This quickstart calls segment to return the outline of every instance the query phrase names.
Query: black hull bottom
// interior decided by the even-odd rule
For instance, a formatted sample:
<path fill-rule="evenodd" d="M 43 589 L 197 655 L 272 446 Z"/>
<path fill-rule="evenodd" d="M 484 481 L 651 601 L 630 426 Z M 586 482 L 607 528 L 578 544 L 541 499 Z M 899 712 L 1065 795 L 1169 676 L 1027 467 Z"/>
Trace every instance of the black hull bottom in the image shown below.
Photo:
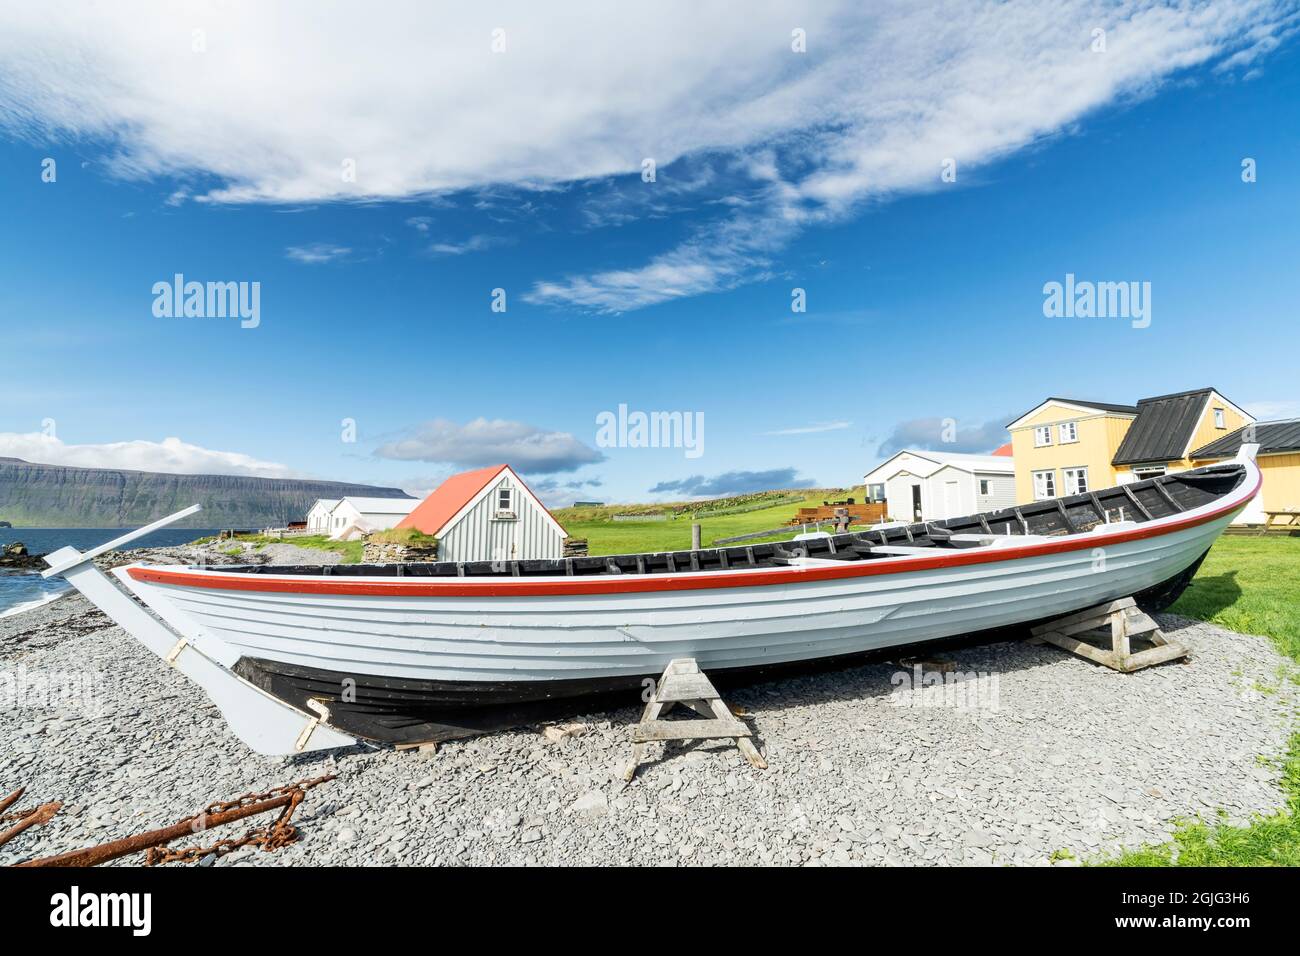
<path fill-rule="evenodd" d="M 307 699 L 323 700 L 330 711 L 330 724 L 344 731 L 377 742 L 396 744 L 448 740 L 499 731 L 528 724 L 620 707 L 641 708 L 644 680 L 657 681 L 659 673 L 629 677 L 537 682 L 441 682 L 345 673 L 247 657 L 237 661 L 234 671 L 255 686 L 309 713 Z M 950 649 L 1025 638 L 1036 621 L 949 638 L 888 647 L 873 651 L 784 664 L 710 671 L 710 678 L 721 687 L 736 687 L 800 673 L 836 670 L 944 648 Z M 1186 570 L 1134 597 L 1147 613 L 1164 611 L 1184 591 L 1204 559 L 1204 554 Z"/>

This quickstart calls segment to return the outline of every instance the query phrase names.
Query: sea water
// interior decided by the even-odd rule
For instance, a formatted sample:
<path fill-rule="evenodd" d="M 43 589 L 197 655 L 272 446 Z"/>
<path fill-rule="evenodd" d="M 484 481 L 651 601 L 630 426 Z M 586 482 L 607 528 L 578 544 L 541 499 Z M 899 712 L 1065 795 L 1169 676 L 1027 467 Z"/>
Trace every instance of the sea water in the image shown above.
<path fill-rule="evenodd" d="M 108 542 L 133 529 L 104 529 L 0 528 L 0 550 L 12 542 L 22 542 L 30 554 L 46 554 L 67 545 L 83 551 Z M 70 588 L 61 578 L 45 579 L 36 571 L 22 572 L 0 568 L 0 617 L 21 613 L 60 596 Z M 217 534 L 216 530 L 168 528 L 160 530 L 130 543 L 128 547 L 165 547 L 186 544 L 198 538 Z"/>

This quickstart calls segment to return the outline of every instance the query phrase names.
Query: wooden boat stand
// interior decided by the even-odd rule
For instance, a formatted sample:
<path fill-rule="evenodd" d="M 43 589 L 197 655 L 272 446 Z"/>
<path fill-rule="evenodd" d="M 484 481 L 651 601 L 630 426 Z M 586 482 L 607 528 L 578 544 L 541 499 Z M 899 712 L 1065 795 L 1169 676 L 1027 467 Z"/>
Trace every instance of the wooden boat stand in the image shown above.
<path fill-rule="evenodd" d="M 741 753 L 753 767 L 766 770 L 767 764 L 751 740 L 752 732 L 747 726 L 732 715 L 709 679 L 691 657 L 671 660 L 646 705 L 640 722 L 633 729 L 633 748 L 631 760 L 623 775 L 625 782 L 631 782 L 643 758 L 645 743 L 679 740 L 734 738 Z M 660 718 L 677 703 L 697 713 L 700 719 L 666 721 Z"/>
<path fill-rule="evenodd" d="M 1050 643 L 1065 650 L 1121 672 L 1130 672 L 1152 665 L 1188 656 L 1190 651 L 1187 646 L 1166 636 L 1153 619 L 1140 610 L 1132 597 L 1126 597 L 1065 616 L 1036 626 L 1031 629 L 1034 639 Z M 1135 640 L 1151 644 L 1149 648 L 1133 652 L 1132 644 Z M 1109 636 L 1109 649 L 1084 638 L 1090 637 L 1104 641 Z"/>

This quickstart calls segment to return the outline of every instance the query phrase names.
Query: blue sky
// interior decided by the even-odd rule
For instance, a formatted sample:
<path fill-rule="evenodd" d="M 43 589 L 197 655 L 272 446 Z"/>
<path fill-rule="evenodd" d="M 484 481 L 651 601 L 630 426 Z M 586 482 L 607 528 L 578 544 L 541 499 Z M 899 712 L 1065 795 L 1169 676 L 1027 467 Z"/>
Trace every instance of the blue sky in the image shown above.
<path fill-rule="evenodd" d="M 1300 397 L 1286 359 L 1297 351 L 1300 69 L 1291 4 L 1192 4 L 1194 16 L 1151 23 L 1140 9 L 1112 24 L 1083 3 L 1063 36 L 1031 30 L 1009 45 L 954 32 L 937 72 L 908 14 L 857 25 L 830 18 L 808 30 L 808 60 L 790 60 L 788 14 L 764 14 L 778 40 L 732 37 L 708 67 L 649 92 L 628 78 L 701 59 L 690 46 L 631 53 L 635 69 L 597 55 L 558 72 L 550 53 L 504 77 L 481 104 L 370 101 L 316 117 L 277 113 L 276 102 L 319 101 L 286 79 L 253 97 L 187 65 L 124 66 L 122 47 L 159 42 L 120 22 L 75 38 L 89 67 L 58 60 L 71 34 L 37 20 L 9 25 L 9 42 L 46 53 L 0 69 L 0 370 L 0 454 L 78 464 L 322 477 L 425 489 L 458 469 L 509 459 L 556 505 L 575 498 L 624 501 L 795 484 L 849 485 L 898 444 L 940 446 L 939 419 L 956 420 L 960 450 L 990 450 L 1007 420 L 1052 394 L 1119 402 L 1209 384 L 1263 418 L 1300 414 Z M 1125 318 L 1044 318 L 1043 284 L 1065 278 L 1151 283 L 1151 326 L 1137 329 Z M 180 272 L 189 280 L 260 282 L 260 322 L 154 316 L 152 286 Z M 620 407 L 704 416 L 701 449 L 598 447 L 596 417 Z M 277 51 L 268 24 L 206 22 L 204 57 L 241 57 L 242 70 Z M 356 183 L 326 179 L 347 147 L 295 153 L 321 126 L 376 138 L 358 153 Z M 859 74 L 868 55 L 843 38 L 889 41 L 894 77 L 915 77 L 903 105 L 892 78 Z M 304 43 L 387 60 L 399 55 L 338 28 Z M 541 76 L 572 116 L 514 135 L 542 109 L 531 91 Z M 153 94 L 189 83 L 182 112 L 132 97 L 133 83 Z M 487 46 L 490 18 L 446 42 Z M 1090 51 L 1091 22 L 1107 22 L 1109 49 Z M 826 99 L 848 75 L 863 85 L 844 103 Z M 548 38 L 501 14 L 506 36 Z M 583 37 L 618 36 L 618 26 L 594 22 Z M 658 156 L 654 183 L 642 179 L 643 157 Z M 793 288 L 806 290 L 807 312 L 791 312 Z M 940 180 L 947 157 L 957 157 L 956 183 Z M 1257 182 L 1242 182 L 1244 158 L 1257 163 Z M 57 180 L 42 182 L 43 159 L 56 160 Z M 356 442 L 342 441 L 344 419 L 356 420 Z M 490 309 L 496 288 L 506 291 L 506 312 Z M 188 20 L 174 30 L 192 56 Z"/>

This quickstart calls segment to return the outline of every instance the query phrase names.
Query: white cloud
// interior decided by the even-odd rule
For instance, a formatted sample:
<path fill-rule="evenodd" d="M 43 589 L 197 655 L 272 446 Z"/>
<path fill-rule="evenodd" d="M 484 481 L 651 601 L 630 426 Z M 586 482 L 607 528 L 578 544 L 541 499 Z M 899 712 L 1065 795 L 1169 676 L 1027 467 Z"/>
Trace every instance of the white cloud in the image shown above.
<path fill-rule="evenodd" d="M 1181 69 L 1208 62 L 1252 68 L 1296 26 L 1290 0 L 1005 0 L 884 0 L 880 2 L 748 0 L 741 14 L 734 5 L 667 0 L 648 5 L 569 0 L 562 12 L 525 0 L 476 7 L 393 0 L 380 15 L 362 16 L 350 5 L 245 2 L 207 5 L 155 2 L 149 7 L 75 3 L 7 4 L 0 8 L 0 125 L 44 141 L 54 138 L 110 143 L 107 168 L 126 177 L 192 176 L 189 190 L 205 201 L 297 203 L 339 199 L 432 197 L 457 190 L 512 187 L 539 190 L 616 174 L 639 174 L 643 158 L 654 158 L 664 196 L 676 185 L 709 199 L 745 195 L 748 203 L 644 263 L 546 279 L 532 289 L 530 301 L 613 312 L 729 288 L 765 275 L 784 246 L 804 227 L 842 219 L 868 201 L 938 186 L 941 161 L 956 159 L 960 184 L 970 169 L 1059 132 L 1100 106 L 1147 93 Z M 674 160 L 708 154 L 748 165 L 744 184 L 688 176 L 674 183 Z M 807 33 L 807 53 L 791 53 L 791 29 Z M 1090 49 L 1096 28 L 1106 30 L 1105 53 Z M 492 33 L 504 29 L 505 52 L 492 53 Z M 194 51 L 194 30 L 203 30 L 203 52 Z"/>
<path fill-rule="evenodd" d="M 431 253 L 442 256 L 453 256 L 473 252 L 482 251 L 497 246 L 509 244 L 510 240 L 504 238 L 485 235 L 475 235 L 460 243 L 434 243 L 428 248 Z"/>
<path fill-rule="evenodd" d="M 182 474 L 211 474 L 285 478 L 302 477 L 301 473 L 275 462 L 263 461 L 241 453 L 213 450 L 187 443 L 176 437 L 169 437 L 160 442 L 141 440 L 96 444 L 67 444 L 57 438 L 40 433 L 0 433 L 0 457 L 15 457 L 29 462 L 81 467 L 122 469 Z"/>
<path fill-rule="evenodd" d="M 494 419 L 479 418 L 462 425 L 443 419 L 436 419 L 413 427 L 405 437 L 383 444 L 374 453 L 381 458 L 411 461 L 444 462 L 465 468 L 470 468 L 505 463 L 524 473 L 547 474 L 572 471 L 586 464 L 602 461 L 605 457 L 567 432 L 549 432 L 522 422 Z"/>
<path fill-rule="evenodd" d="M 295 261 L 306 264 L 318 264 L 334 261 L 345 257 L 351 253 L 351 248 L 322 242 L 318 242 L 303 246 L 291 246 L 286 249 L 286 256 Z"/>
<path fill-rule="evenodd" d="M 1300 401 L 1294 400 L 1282 400 L 1272 401 L 1265 400 L 1247 403 L 1242 407 L 1259 421 L 1270 421 L 1300 417 Z"/>
<path fill-rule="evenodd" d="M 813 423 L 809 425 L 769 431 L 761 434 L 771 436 L 783 436 L 820 433 L 850 428 L 853 423 L 848 421 Z"/>

